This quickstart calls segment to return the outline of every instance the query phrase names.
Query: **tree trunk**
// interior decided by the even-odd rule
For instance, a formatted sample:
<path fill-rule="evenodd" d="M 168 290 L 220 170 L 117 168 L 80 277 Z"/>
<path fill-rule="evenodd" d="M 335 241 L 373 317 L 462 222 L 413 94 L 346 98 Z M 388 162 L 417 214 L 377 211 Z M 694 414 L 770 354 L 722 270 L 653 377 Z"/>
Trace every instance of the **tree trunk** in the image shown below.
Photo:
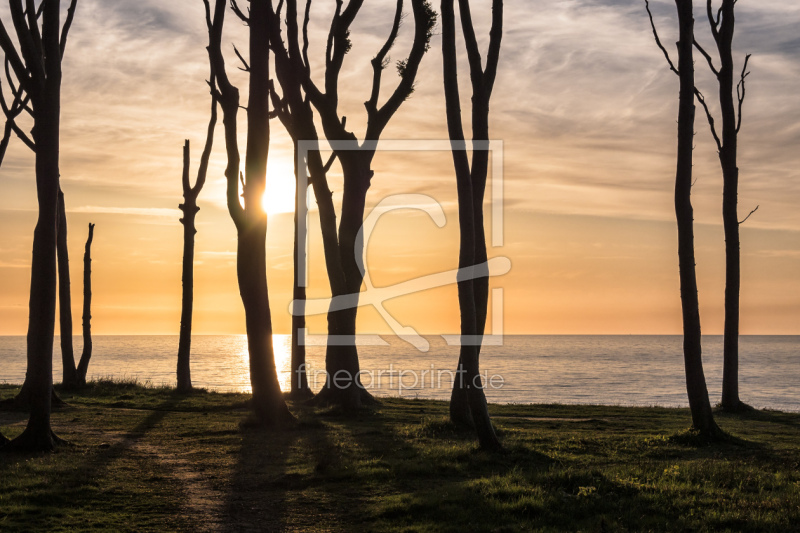
<path fill-rule="evenodd" d="M 63 367 L 62 382 L 65 388 L 75 388 L 78 384 L 78 376 L 75 364 L 73 345 L 71 303 L 71 289 L 68 252 L 67 223 L 64 198 L 63 192 L 59 188 L 58 195 L 58 219 L 57 242 L 58 288 L 60 319 L 60 341 Z"/>
<path fill-rule="evenodd" d="M 336 403 L 347 411 L 359 409 L 363 404 L 375 403 L 375 398 L 362 386 L 356 339 L 357 303 L 363 280 L 363 275 L 356 260 L 364 255 L 364 242 L 357 242 L 357 236 L 363 225 L 366 198 L 373 172 L 370 168 L 371 152 L 341 152 L 339 156 L 344 176 L 342 212 L 338 235 L 340 265 L 345 278 L 345 295 L 352 295 L 349 308 L 328 312 L 328 328 L 329 338 L 335 338 L 336 342 L 329 342 L 326 351 L 326 371 L 328 375 L 325 385 L 318 395 L 321 402 Z"/>
<path fill-rule="evenodd" d="M 305 265 L 306 255 L 307 231 L 300 232 L 299 227 L 299 211 L 297 207 L 301 201 L 305 205 L 307 194 L 307 189 L 300 186 L 299 172 L 305 172 L 305 168 L 299 168 L 298 163 L 297 141 L 295 139 L 294 162 L 296 183 L 294 225 L 294 242 L 293 263 L 294 267 L 293 280 L 293 301 L 291 347 L 291 395 L 296 398 L 310 398 L 313 394 L 309 387 L 307 378 L 305 341 L 304 332 L 306 327 L 305 310 L 306 291 L 305 280 L 300 278 L 299 268 L 301 264 Z M 302 216 L 306 216 L 305 210 Z"/>
<path fill-rule="evenodd" d="M 192 330 L 193 298 L 193 271 L 195 236 L 196 232 L 195 222 L 196 214 L 199 210 L 194 192 L 184 186 L 184 203 L 179 206 L 184 215 L 180 220 L 184 229 L 184 248 L 182 268 L 182 309 L 177 366 L 177 390 L 181 392 L 191 391 L 192 387 L 190 368 L 191 336 Z M 184 147 L 184 184 L 188 183 L 189 161 L 189 141 L 187 140 Z"/>
<path fill-rule="evenodd" d="M 37 108 L 37 117 L 34 128 L 34 138 L 37 146 L 36 159 L 36 178 L 39 213 L 33 241 L 29 311 L 29 324 L 27 336 L 27 368 L 26 381 L 30 411 L 30 415 L 25 431 L 8 445 L 13 448 L 29 450 L 52 450 L 57 442 L 50 425 L 52 385 L 52 362 L 54 338 L 57 276 L 56 259 L 59 176 L 59 161 L 60 84 L 54 80 L 45 87 L 42 101 Z"/>
<path fill-rule="evenodd" d="M 85 245 L 83 282 L 84 284 L 84 295 L 82 319 L 83 343 L 83 350 L 77 370 L 79 385 L 85 385 L 88 370 L 88 366 L 91 358 L 93 349 L 91 331 L 91 303 L 92 297 L 91 274 L 91 247 L 93 239 L 93 232 L 95 224 L 89 223 L 88 230 L 88 237 Z"/>
<path fill-rule="evenodd" d="M 453 423 L 473 426 L 482 449 L 497 450 L 502 448 L 491 423 L 479 368 L 480 337 L 484 334 L 488 300 L 488 273 L 481 268 L 479 280 L 473 280 L 472 271 L 485 262 L 487 256 L 483 222 L 483 200 L 488 169 L 488 152 L 474 151 L 471 169 L 466 152 L 455 145 L 464 143 L 458 82 L 457 59 L 453 0 L 441 0 L 444 87 L 449 138 L 454 145 L 452 152 L 457 182 L 459 225 L 460 234 L 458 292 L 461 326 L 461 346 L 457 373 L 451 398 L 450 414 Z M 494 79 L 471 62 L 470 71 L 473 84 L 472 116 L 474 140 L 488 140 L 488 120 L 490 87 Z M 492 29 L 492 46 L 499 46 L 502 23 L 502 2 L 495 2 Z M 471 23 L 465 16 L 469 8 L 465 5 L 462 9 L 462 24 L 474 39 Z M 494 63 L 490 68 L 496 68 L 496 56 L 492 56 Z M 487 71 L 493 61 L 487 59 Z"/>
<path fill-rule="evenodd" d="M 736 411 L 744 407 L 739 398 L 738 383 L 738 372 L 739 360 L 738 356 L 740 280 L 740 244 L 738 210 L 738 192 L 739 170 L 737 166 L 738 138 L 736 111 L 733 95 L 734 87 L 734 69 L 732 51 L 732 43 L 735 25 L 734 0 L 724 0 L 722 6 L 722 16 L 717 43 L 720 57 L 720 67 L 718 76 L 720 109 L 722 120 L 722 143 L 719 156 L 723 177 L 723 192 L 722 209 L 726 248 L 726 274 L 722 406 L 725 410 Z"/>
<path fill-rule="evenodd" d="M 692 173 L 692 158 L 695 112 L 694 95 L 693 34 L 692 0 L 676 0 L 680 28 L 679 59 L 680 94 L 679 99 L 677 166 L 675 192 L 675 206 L 678 230 L 678 247 L 681 297 L 684 335 L 684 356 L 687 391 L 694 428 L 707 437 L 716 437 L 721 433 L 714 420 L 708 395 L 702 363 L 701 330 L 695 260 L 693 226 L 693 209 L 691 201 Z"/>
<path fill-rule="evenodd" d="M 274 359 L 273 336 L 266 272 L 266 252 L 267 216 L 262 207 L 262 200 L 265 192 L 266 172 L 270 138 L 269 111 L 269 60 L 268 9 L 266 0 L 251 1 L 250 12 L 250 63 L 247 138 L 245 165 L 244 216 L 238 227 L 237 270 L 240 293 L 245 310 L 254 411 L 261 422 L 269 425 L 285 423 L 294 419 L 283 400 Z"/>

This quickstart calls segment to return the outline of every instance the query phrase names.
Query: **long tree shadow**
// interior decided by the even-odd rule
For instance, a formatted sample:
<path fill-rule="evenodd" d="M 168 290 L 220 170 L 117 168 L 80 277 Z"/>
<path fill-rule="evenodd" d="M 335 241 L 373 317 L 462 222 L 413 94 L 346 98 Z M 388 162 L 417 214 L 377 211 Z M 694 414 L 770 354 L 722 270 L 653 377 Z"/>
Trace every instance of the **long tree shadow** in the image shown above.
<path fill-rule="evenodd" d="M 96 424 L 80 425 L 81 433 L 72 432 L 76 437 L 71 445 L 58 451 L 58 455 L 66 453 L 70 460 L 49 461 L 45 453 L 18 453 L 7 457 L 3 462 L 3 470 L 14 471 L 30 461 L 33 466 L 26 466 L 25 482 L 35 482 L 38 475 L 37 463 L 45 465 L 48 482 L 43 486 L 34 490 L 15 490 L 6 501 L 13 510 L 4 519 L 5 526 L 12 530 L 17 526 L 24 530 L 47 530 L 56 527 L 84 527 L 89 519 L 104 523 L 110 528 L 146 526 L 148 518 L 139 514 L 138 509 L 146 509 L 150 516 L 178 516 L 179 503 L 169 496 L 173 490 L 163 484 L 155 464 L 150 464 L 134 453 L 134 449 L 164 418 L 175 404 L 171 399 L 154 410 L 149 412 L 130 429 L 120 431 L 114 428 L 127 423 L 111 410 L 100 411 L 90 407 L 71 408 L 65 415 L 75 417 L 69 421 L 60 420 L 53 426 L 64 435 L 82 417 L 111 417 L 112 421 L 99 430 L 87 431 L 89 427 L 96 428 Z M 70 523 L 70 518 L 79 509 L 83 517 L 82 524 Z M 124 416 L 136 416 L 127 411 Z"/>

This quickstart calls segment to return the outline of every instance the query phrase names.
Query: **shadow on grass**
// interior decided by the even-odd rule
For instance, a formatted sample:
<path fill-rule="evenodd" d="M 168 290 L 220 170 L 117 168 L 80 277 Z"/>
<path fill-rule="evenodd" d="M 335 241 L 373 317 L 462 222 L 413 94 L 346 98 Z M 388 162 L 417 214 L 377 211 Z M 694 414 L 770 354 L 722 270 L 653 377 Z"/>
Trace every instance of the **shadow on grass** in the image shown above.
<path fill-rule="evenodd" d="M 334 428 L 311 415 L 311 408 L 296 406 L 293 411 L 298 417 L 298 423 L 291 427 L 279 429 L 258 427 L 241 427 L 242 440 L 231 481 L 226 503 L 231 529 L 238 531 L 275 531 L 319 529 L 346 529 L 341 520 L 342 502 L 345 495 L 342 489 L 342 467 L 348 462 L 342 458 L 341 443 L 337 442 Z"/>
<path fill-rule="evenodd" d="M 134 447 L 146 438 L 149 432 L 161 422 L 175 403 L 172 399 L 161 404 L 161 409 L 149 412 L 130 429 L 120 433 L 104 425 L 97 434 L 83 434 L 79 442 L 53 453 L 20 453 L 8 456 L 1 466 L 4 475 L 19 471 L 17 483 L 10 485 L 4 498 L 5 515 L 0 528 L 4 531 L 42 531 L 63 528 L 80 528 L 89 523 L 99 526 L 104 525 L 109 530 L 144 530 L 165 516 L 177 517 L 179 509 L 171 487 L 161 483 L 157 465 L 133 452 Z M 102 442 L 86 446 L 85 441 L 97 441 L 99 437 Z"/>

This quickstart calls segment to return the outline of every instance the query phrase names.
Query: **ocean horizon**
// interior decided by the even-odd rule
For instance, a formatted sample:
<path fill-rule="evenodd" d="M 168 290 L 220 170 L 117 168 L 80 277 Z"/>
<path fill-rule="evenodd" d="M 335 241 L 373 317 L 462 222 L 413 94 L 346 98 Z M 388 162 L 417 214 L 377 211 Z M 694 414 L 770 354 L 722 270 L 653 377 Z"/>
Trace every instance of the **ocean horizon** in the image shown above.
<path fill-rule="evenodd" d="M 680 407 L 688 406 L 684 379 L 681 335 L 507 335 L 499 339 L 503 344 L 482 347 L 480 367 L 489 403 L 542 403 Z M 441 336 L 425 336 L 431 347 L 424 353 L 398 337 L 384 335 L 382 346 L 359 346 L 362 382 L 376 396 L 448 400 L 458 356 L 458 346 L 449 346 Z M 740 393 L 742 400 L 755 407 L 800 413 L 800 336 L 792 335 L 740 336 Z M 178 335 L 93 335 L 94 351 L 88 374 L 89 379 L 132 379 L 158 386 L 175 386 Z M 195 387 L 222 392 L 250 392 L 246 335 L 195 335 L 192 344 L 192 380 Z M 0 383 L 22 383 L 26 366 L 26 336 L 0 336 Z M 722 335 L 703 336 L 704 368 L 711 403 L 718 403 L 721 392 L 722 360 Z M 324 345 L 307 346 L 307 373 L 312 390 L 320 389 L 325 382 Z M 291 375 L 289 369 L 290 335 L 274 335 L 276 362 L 282 389 L 289 390 Z M 57 336 L 54 352 L 54 382 L 60 382 L 61 354 Z M 76 359 L 82 350 L 82 338 L 74 337 Z"/>

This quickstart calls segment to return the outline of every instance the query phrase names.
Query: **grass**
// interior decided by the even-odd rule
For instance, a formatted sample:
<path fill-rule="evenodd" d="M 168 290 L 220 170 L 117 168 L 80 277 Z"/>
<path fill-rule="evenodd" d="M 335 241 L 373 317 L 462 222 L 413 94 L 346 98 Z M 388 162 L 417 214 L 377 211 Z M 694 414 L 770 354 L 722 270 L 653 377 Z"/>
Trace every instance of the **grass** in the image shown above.
<path fill-rule="evenodd" d="M 278 432 L 239 426 L 246 415 L 247 395 L 198 392 L 182 396 L 171 389 L 106 381 L 92 384 L 78 394 L 61 394 L 69 405 L 53 413 L 54 430 L 73 444 L 52 454 L 0 455 L 0 531 L 490 531 L 790 531 L 800 522 L 800 414 L 760 411 L 737 416 L 718 415 L 719 424 L 738 439 L 706 447 L 686 431 L 690 415 L 683 409 L 540 405 L 492 405 L 490 409 L 507 451 L 499 456 L 479 451 L 470 433 L 460 431 L 448 423 L 446 402 L 388 399 L 354 417 L 343 417 L 335 411 L 292 405 L 300 421 L 296 428 Z M 26 414 L 0 411 L 0 428 L 11 438 L 23 430 Z M 0 399 L 15 395 L 17 387 L 0 385 Z"/>

